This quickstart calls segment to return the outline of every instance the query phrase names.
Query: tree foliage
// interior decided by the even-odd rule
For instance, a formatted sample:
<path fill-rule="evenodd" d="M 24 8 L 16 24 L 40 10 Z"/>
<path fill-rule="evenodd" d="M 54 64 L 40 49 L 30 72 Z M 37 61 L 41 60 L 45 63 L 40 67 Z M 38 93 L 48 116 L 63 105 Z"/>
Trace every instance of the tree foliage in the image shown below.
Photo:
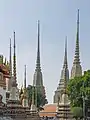
<path fill-rule="evenodd" d="M 77 120 L 78 118 L 81 119 L 83 118 L 83 109 L 80 107 L 73 107 L 72 109 L 73 117 Z"/>
<path fill-rule="evenodd" d="M 83 103 L 82 96 L 84 96 L 88 98 L 89 100 L 90 98 L 90 70 L 86 70 L 88 71 L 85 71 L 83 76 L 79 77 L 75 77 L 74 79 L 70 79 L 68 84 L 67 89 L 70 101 L 71 101 L 71 106 L 74 107 L 82 107 Z"/>
<path fill-rule="evenodd" d="M 41 110 L 42 110 L 42 107 L 49 102 L 47 100 L 46 98 L 45 91 L 41 91 L 40 88 L 37 88 L 37 108 Z M 31 105 L 32 101 L 32 96 L 33 90 L 32 90 L 34 86 L 29 85 L 27 88 L 28 94 L 29 106 Z M 36 92 L 34 88 L 34 95 L 35 93 Z M 43 90 L 44 90 L 44 89 L 43 88 Z M 35 97 L 36 96 L 34 96 L 34 97 Z"/>

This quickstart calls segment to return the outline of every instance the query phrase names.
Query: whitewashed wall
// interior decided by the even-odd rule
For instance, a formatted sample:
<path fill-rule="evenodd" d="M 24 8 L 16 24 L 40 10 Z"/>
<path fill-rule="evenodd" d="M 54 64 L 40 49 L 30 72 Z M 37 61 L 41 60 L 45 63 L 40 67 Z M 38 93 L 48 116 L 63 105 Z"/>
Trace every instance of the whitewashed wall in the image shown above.
<path fill-rule="evenodd" d="M 6 90 L 4 90 L 1 86 L 0 88 L 0 93 L 2 96 L 3 97 L 2 100 L 3 103 L 6 103 Z"/>

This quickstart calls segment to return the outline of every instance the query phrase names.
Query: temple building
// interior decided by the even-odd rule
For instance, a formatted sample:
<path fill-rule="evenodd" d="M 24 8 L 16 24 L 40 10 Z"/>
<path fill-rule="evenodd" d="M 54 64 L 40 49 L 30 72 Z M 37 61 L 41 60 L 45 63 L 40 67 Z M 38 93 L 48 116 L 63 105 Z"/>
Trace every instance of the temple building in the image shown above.
<path fill-rule="evenodd" d="M 51 119 L 56 117 L 57 113 L 57 103 L 52 104 L 50 103 L 51 104 L 47 104 L 43 107 L 44 109 L 43 110 L 39 112 L 40 117 L 42 118 L 47 116 L 47 117 Z"/>
<path fill-rule="evenodd" d="M 6 67 L 2 67 L 3 69 L 2 68 L 1 70 L 1 66 L 0 69 L 3 74 L 3 78 L 4 77 L 8 76 L 10 81 L 8 81 L 6 85 L 5 80 L 5 79 L 2 80 L 3 82 L 0 81 L 3 84 L 1 84 L 1 88 L 5 89 L 5 95 L 7 95 L 7 91 L 9 91 L 9 95 L 7 100 L 5 101 L 7 102 L 3 102 L 3 97 L 5 100 L 4 96 L 4 92 L 0 94 L 0 119 L 11 120 L 40 120 L 40 117 L 38 113 L 37 109 L 33 109 L 30 110 L 29 106 L 28 108 L 28 95 L 25 93 L 27 92 L 26 89 L 26 65 L 25 67 L 25 71 L 24 76 L 25 74 L 24 82 L 24 86 L 22 103 L 20 102 L 19 95 L 19 90 L 17 86 L 18 84 L 17 85 L 16 69 L 16 54 L 15 50 L 16 52 L 15 36 L 15 31 L 14 34 L 14 47 L 13 62 L 13 76 L 12 73 L 10 73 L 10 70 L 12 70 L 12 65 L 6 66 L 8 67 L 8 71 L 7 69 L 4 68 Z M 10 61 L 11 59 L 11 40 L 10 42 Z M 11 84 L 9 88 L 8 83 Z M 11 78 L 13 79 L 10 79 L 10 75 L 11 75 Z M 32 104 L 32 108 L 33 108 L 33 102 Z M 6 91 L 6 87 L 7 85 L 7 90 Z M 2 59 L 1 59 L 2 61 L 4 60 Z"/>
<path fill-rule="evenodd" d="M 38 99 L 37 101 L 37 96 L 39 92 L 45 97 L 45 88 L 43 82 L 43 77 L 41 69 L 40 56 L 40 23 L 38 20 L 38 38 L 37 53 L 36 66 L 33 78 L 32 92 L 31 101 L 30 107 L 29 104 L 29 97 L 26 86 L 27 79 L 26 78 L 26 66 L 25 64 L 24 77 L 24 86 L 21 90 L 21 94 L 20 94 L 17 81 L 16 61 L 16 50 L 15 35 L 15 31 L 13 35 L 14 37 L 14 44 L 13 48 L 14 48 L 13 56 L 13 60 L 14 61 L 12 61 L 11 38 L 10 41 L 10 49 L 9 62 L 6 62 L 6 58 L 4 63 L 3 61 L 3 57 L 1 54 L 0 59 L 0 118 L 6 120 L 34 120 L 47 119 L 49 118 L 55 120 L 68 120 L 72 119 L 72 115 L 70 105 L 70 101 L 68 97 L 67 90 L 66 90 L 69 79 L 69 73 L 67 57 L 67 36 L 65 39 L 65 45 L 64 58 L 63 67 L 61 71 L 61 77 L 57 88 L 55 92 L 54 97 L 53 104 L 47 104 L 44 106 L 42 105 L 44 109 L 43 110 L 39 112 L 37 108 L 38 108 L 37 105 Z M 76 43 L 75 54 L 72 68 L 71 73 L 71 79 L 78 76 L 82 76 L 82 68 L 80 64 L 79 45 L 79 9 L 78 11 L 77 24 L 77 28 Z M 13 69 L 12 66 L 12 62 L 13 62 L 13 66 Z"/>
<path fill-rule="evenodd" d="M 76 46 L 74 59 L 73 64 L 71 71 L 71 78 L 72 80 L 75 76 L 76 77 L 82 76 L 82 68 L 80 64 L 80 60 L 79 55 L 80 57 L 79 52 L 79 8 L 78 10 L 77 23 L 77 27 L 76 40 Z"/>
<path fill-rule="evenodd" d="M 6 90 L 7 86 L 6 85 L 6 81 L 8 81 L 10 77 L 9 72 L 9 65 L 7 61 L 6 63 L 6 59 L 5 57 L 5 61 L 4 63 L 4 59 L 3 55 L 0 55 L 0 92 L 3 97 L 2 100 L 5 104 L 6 102 Z"/>
<path fill-rule="evenodd" d="M 64 87 L 64 82 L 65 70 L 66 72 L 66 82 L 70 81 L 69 80 L 69 72 L 68 68 L 67 55 L 67 38 L 66 36 L 65 48 L 65 52 L 64 61 L 63 68 L 61 72 L 61 78 L 58 85 L 57 90 L 55 92 L 54 99 L 54 103 L 58 103 L 58 98 L 61 100 L 62 91 Z"/>
<path fill-rule="evenodd" d="M 76 43 L 75 54 L 73 64 L 71 71 L 71 79 L 73 79 L 75 77 L 82 76 L 82 68 L 80 64 L 80 60 L 79 55 L 80 57 L 79 52 L 79 11 L 78 9 L 77 22 L 77 30 L 76 39 Z M 55 92 L 54 98 L 53 102 L 56 103 L 58 102 L 58 98 L 61 99 L 62 89 L 64 85 L 64 78 L 65 68 L 67 65 L 66 73 L 67 71 L 66 76 L 66 80 L 68 83 L 69 79 L 69 73 L 67 61 L 67 49 L 65 46 L 65 50 L 64 63 L 63 68 L 61 72 L 61 78 L 58 85 L 57 90 Z"/>

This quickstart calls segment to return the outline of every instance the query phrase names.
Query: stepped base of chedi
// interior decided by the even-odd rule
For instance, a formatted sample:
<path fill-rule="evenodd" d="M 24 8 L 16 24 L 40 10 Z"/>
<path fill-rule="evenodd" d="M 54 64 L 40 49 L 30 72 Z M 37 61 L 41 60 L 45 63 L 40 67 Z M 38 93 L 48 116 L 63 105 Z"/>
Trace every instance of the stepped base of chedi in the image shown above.
<path fill-rule="evenodd" d="M 62 100 L 61 101 L 58 105 L 58 108 L 57 115 L 56 115 L 59 120 L 72 120 L 72 115 L 70 106 L 70 102 L 68 98 L 68 96 L 65 92 L 62 96 Z"/>

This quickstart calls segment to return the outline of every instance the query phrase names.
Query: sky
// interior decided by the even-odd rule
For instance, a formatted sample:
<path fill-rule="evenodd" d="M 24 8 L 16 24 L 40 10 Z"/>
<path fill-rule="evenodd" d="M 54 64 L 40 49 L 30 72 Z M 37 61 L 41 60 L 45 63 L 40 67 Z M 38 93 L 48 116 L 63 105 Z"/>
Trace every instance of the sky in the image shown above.
<path fill-rule="evenodd" d="M 18 84 L 20 87 L 23 83 L 24 77 L 24 66 L 26 63 L 27 67 L 27 85 L 32 84 L 36 61 L 37 39 L 37 20 L 40 20 L 40 39 L 41 61 L 41 65 L 43 76 L 44 85 L 46 89 L 46 95 L 49 103 L 53 103 L 53 98 L 54 92 L 56 89 L 58 85 L 60 78 L 61 71 L 63 63 L 64 56 L 64 52 L 65 36 L 67 36 L 68 42 L 68 63 L 69 71 L 70 73 L 73 61 L 75 48 L 76 32 L 76 27 L 77 11 L 78 7 L 80 11 L 80 55 L 81 63 L 83 70 L 83 71 L 89 69 L 90 69 L 90 55 L 89 51 L 90 47 L 90 0 L 0 0 L 0 50 L 0 54 L 3 54 L 7 59 L 8 61 L 9 57 L 9 40 L 11 36 L 12 42 L 12 57 L 13 55 L 13 31 L 17 32 L 16 33 L 16 39 L 17 71 L 17 78 Z"/>

